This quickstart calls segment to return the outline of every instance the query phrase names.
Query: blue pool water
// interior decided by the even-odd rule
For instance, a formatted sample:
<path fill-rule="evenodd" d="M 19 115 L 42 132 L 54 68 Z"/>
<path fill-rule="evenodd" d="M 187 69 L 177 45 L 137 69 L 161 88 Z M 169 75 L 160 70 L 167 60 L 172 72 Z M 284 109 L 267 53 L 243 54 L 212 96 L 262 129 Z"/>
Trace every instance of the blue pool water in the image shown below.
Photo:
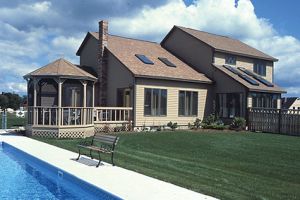
<path fill-rule="evenodd" d="M 0 142 L 0 199 L 20 199 L 24 200 L 29 199 L 68 199 L 81 200 L 88 199 L 86 200 L 101 199 L 120 199 L 120 198 L 79 179 L 57 168 L 27 154 L 28 153 L 23 152 L 8 144 Z M 82 173 L 88 173 L 87 171 Z"/>

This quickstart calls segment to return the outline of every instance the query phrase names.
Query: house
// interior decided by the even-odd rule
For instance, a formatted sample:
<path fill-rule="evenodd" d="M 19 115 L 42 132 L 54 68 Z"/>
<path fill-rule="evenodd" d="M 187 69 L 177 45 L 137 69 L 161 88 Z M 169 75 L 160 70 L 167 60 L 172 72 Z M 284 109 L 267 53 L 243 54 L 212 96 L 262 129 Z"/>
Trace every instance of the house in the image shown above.
<path fill-rule="evenodd" d="M 216 113 L 223 120 L 230 120 L 236 116 L 247 117 L 247 107 L 280 108 L 281 94 L 286 91 L 274 84 L 274 63 L 277 59 L 234 39 L 174 25 L 172 29 L 160 43 L 129 38 L 108 34 L 108 21 L 99 21 L 99 32 L 88 32 L 85 37 L 76 54 L 80 59 L 80 65 L 75 65 L 63 59 L 60 59 L 24 76 L 28 82 L 28 101 L 30 114 L 28 131 L 30 134 L 53 135 L 53 129 L 56 137 L 80 137 L 91 135 L 94 129 L 97 131 L 112 125 L 124 127 L 124 123 L 129 122 L 135 127 L 150 126 L 163 126 L 172 121 L 184 126 L 198 118 L 202 119 L 212 113 Z"/>
<path fill-rule="evenodd" d="M 282 98 L 282 109 L 287 109 L 300 110 L 300 98 L 296 97 L 284 97 L 286 98 Z"/>

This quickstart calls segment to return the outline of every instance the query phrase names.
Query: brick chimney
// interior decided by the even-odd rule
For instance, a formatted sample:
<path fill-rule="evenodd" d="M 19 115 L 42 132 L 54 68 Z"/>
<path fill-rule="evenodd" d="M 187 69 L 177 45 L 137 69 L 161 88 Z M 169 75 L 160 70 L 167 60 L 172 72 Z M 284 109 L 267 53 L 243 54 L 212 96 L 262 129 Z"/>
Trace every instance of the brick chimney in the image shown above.
<path fill-rule="evenodd" d="M 98 94 L 99 96 L 98 101 L 98 105 L 102 106 L 106 106 L 107 104 L 107 57 L 105 52 L 104 50 L 106 46 L 107 48 L 108 42 L 108 21 L 102 19 L 99 23 L 99 31 L 98 50 L 98 65 L 99 63 L 98 72 L 98 79 L 99 83 L 98 88 L 99 86 Z"/>

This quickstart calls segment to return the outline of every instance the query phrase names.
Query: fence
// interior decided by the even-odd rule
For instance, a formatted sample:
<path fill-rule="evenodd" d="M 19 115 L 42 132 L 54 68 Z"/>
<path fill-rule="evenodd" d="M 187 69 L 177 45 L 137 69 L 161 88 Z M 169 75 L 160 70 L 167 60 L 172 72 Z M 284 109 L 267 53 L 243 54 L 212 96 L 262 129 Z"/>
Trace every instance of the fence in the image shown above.
<path fill-rule="evenodd" d="M 292 135 L 296 135 L 300 136 L 300 110 L 286 109 L 277 109 L 257 108 L 249 108 L 248 113 L 248 126 L 249 130 L 254 131 L 259 131 L 266 132 L 283 134 Z"/>
<path fill-rule="evenodd" d="M 27 116 L 26 111 L 8 111 L 0 110 L 0 129 L 8 129 L 23 126 L 25 126 L 27 121 Z"/>

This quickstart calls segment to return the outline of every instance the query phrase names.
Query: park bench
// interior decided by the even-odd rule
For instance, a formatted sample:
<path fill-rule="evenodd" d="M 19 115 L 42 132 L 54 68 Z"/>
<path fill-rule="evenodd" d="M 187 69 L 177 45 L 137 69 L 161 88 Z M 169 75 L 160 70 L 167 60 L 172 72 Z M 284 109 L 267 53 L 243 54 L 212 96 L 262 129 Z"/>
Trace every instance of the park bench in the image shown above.
<path fill-rule="evenodd" d="M 99 157 L 99 161 L 96 167 L 99 167 L 101 161 L 101 157 L 100 154 L 103 153 L 107 154 L 111 154 L 111 161 L 113 166 L 115 165 L 113 160 L 114 152 L 115 147 L 118 141 L 119 137 L 115 136 L 108 135 L 104 135 L 97 133 L 93 136 L 93 138 L 91 142 L 84 141 L 86 142 L 83 143 L 78 145 L 78 150 L 79 154 L 77 159 L 78 161 L 80 157 L 83 153 L 84 154 L 81 150 L 84 149 L 89 150 L 89 155 L 92 159 L 93 159 L 92 152 L 97 152 Z M 88 156 L 87 154 L 84 155 L 86 155 Z"/>

